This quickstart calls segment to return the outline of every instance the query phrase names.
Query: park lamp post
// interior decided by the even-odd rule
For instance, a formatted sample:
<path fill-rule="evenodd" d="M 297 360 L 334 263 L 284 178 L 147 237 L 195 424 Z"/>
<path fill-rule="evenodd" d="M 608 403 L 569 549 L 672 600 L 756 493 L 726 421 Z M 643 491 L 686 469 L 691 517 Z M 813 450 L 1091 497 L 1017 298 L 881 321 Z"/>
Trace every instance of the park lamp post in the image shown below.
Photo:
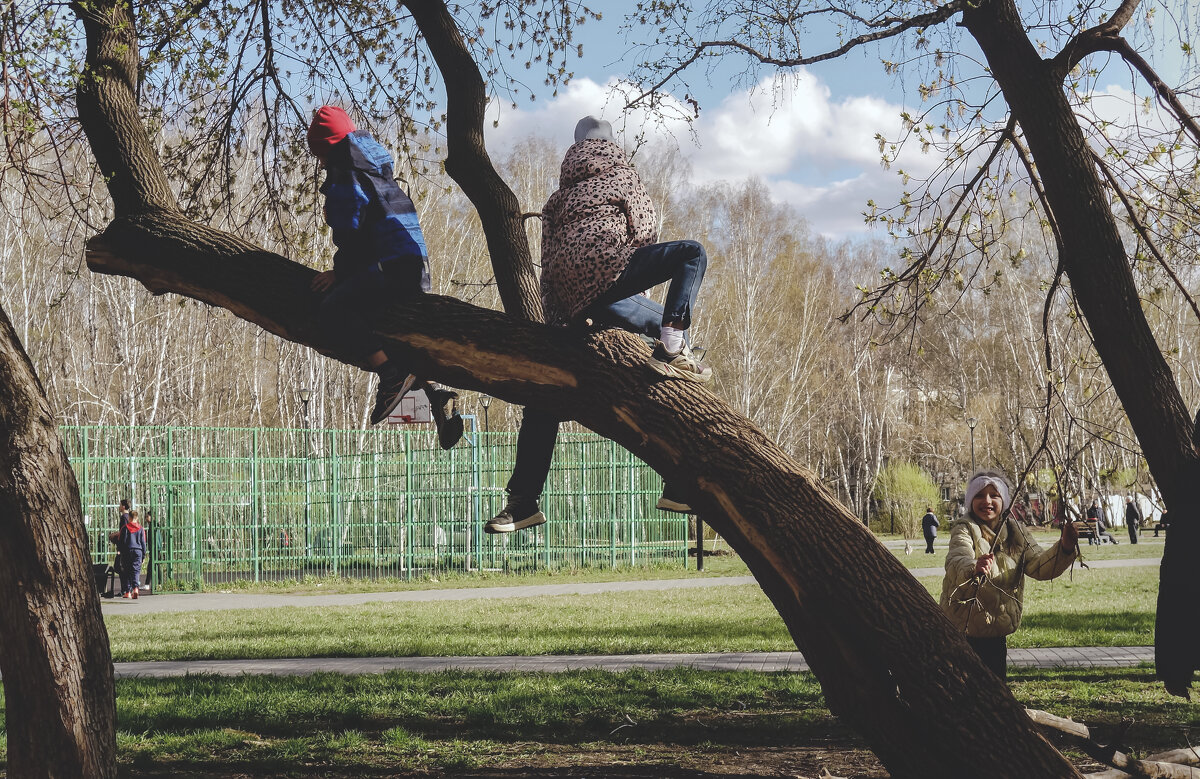
<path fill-rule="evenodd" d="M 970 452 L 971 472 L 972 476 L 975 472 L 976 467 L 974 441 L 974 430 L 978 422 L 976 418 L 972 417 L 967 419 L 967 423 L 970 433 Z"/>
<path fill-rule="evenodd" d="M 306 387 L 299 389 L 298 393 L 303 409 L 303 417 L 304 425 L 307 429 L 309 427 L 308 416 L 308 410 L 312 395 L 312 390 Z"/>
<path fill-rule="evenodd" d="M 479 401 L 483 411 L 483 421 L 484 433 L 489 432 L 488 415 L 488 409 L 492 399 L 490 395 L 486 394 L 480 394 Z"/>
<path fill-rule="evenodd" d="M 304 462 L 305 484 L 304 518 L 305 536 L 305 554 L 307 555 L 310 547 L 311 535 L 311 518 L 310 514 L 311 494 L 311 426 L 309 418 L 309 404 L 312 398 L 312 390 L 307 387 L 301 387 L 298 392 L 303 409 L 303 422 L 305 430 L 305 458 Z"/>

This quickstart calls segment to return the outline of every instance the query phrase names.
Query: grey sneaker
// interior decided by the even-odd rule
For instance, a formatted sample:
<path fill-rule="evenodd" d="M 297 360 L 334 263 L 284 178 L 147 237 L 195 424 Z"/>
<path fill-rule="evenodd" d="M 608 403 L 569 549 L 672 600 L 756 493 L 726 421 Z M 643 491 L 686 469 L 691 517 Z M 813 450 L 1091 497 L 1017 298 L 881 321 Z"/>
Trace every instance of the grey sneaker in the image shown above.
<path fill-rule="evenodd" d="M 712 372 L 711 368 L 699 362 L 694 356 L 690 348 L 685 344 L 678 353 L 668 352 L 662 342 L 658 340 L 648 362 L 649 368 L 662 375 L 699 383 L 706 383 L 712 379 Z"/>
<path fill-rule="evenodd" d="M 416 375 L 400 372 L 401 379 L 386 380 L 381 376 L 374 407 L 370 419 L 372 425 L 378 424 L 386 419 L 400 403 L 403 396 L 410 390 L 417 380 Z"/>
<path fill-rule="evenodd" d="M 536 501 L 527 501 L 510 497 L 504 509 L 485 524 L 484 531 L 491 534 L 509 533 L 543 524 L 546 520 L 545 516 L 539 509 Z"/>

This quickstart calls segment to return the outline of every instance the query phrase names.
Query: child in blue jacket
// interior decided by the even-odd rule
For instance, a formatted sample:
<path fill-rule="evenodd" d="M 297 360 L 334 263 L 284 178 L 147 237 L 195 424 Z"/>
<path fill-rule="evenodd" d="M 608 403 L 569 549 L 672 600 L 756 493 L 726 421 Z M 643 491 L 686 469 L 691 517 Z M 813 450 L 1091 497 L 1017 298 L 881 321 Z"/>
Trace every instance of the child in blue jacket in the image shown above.
<path fill-rule="evenodd" d="M 370 422 L 375 425 L 389 416 L 407 391 L 424 386 L 431 403 L 441 445 L 449 450 L 461 437 L 464 423 L 456 413 L 446 419 L 446 410 L 457 394 L 422 382 L 405 365 L 385 354 L 381 338 L 374 334 L 368 316 L 386 305 L 430 291 L 431 285 L 427 251 L 413 202 L 399 187 L 393 176 L 393 162 L 389 152 L 367 132 L 357 130 L 345 111 L 335 106 L 322 106 L 315 114 L 307 134 L 310 151 L 321 160 L 328 174 L 320 190 L 325 199 L 325 219 L 332 229 L 335 246 L 334 269 L 317 274 L 311 285 L 314 291 L 325 293 L 317 313 L 342 355 L 362 359 L 380 378 Z"/>

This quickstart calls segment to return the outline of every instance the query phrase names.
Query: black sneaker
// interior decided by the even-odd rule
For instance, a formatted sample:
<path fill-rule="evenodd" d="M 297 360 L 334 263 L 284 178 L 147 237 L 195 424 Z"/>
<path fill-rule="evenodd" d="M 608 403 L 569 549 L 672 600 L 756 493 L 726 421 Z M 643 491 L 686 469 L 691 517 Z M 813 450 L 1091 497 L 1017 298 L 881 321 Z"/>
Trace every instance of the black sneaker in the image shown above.
<path fill-rule="evenodd" d="M 397 374 L 402 378 L 389 380 L 381 375 L 375 403 L 370 420 L 371 424 L 374 425 L 386 420 L 399 404 L 403 396 L 410 390 L 417 380 L 416 376 L 402 371 Z"/>
<path fill-rule="evenodd" d="M 510 496 L 504 509 L 485 524 L 484 531 L 491 534 L 509 533 L 543 524 L 546 520 L 545 516 L 539 509 L 536 501 L 526 501 L 522 499 L 516 499 Z"/>
<path fill-rule="evenodd" d="M 656 508 L 663 511 L 689 514 L 694 512 L 685 498 L 674 491 L 669 484 L 664 483 L 663 492 L 656 504 Z"/>
<path fill-rule="evenodd" d="M 649 368 L 662 375 L 699 383 L 705 383 L 711 380 L 713 375 L 711 368 L 699 362 L 694 356 L 691 350 L 686 344 L 676 353 L 669 352 L 662 343 L 658 341 L 648 361 Z"/>
<path fill-rule="evenodd" d="M 460 441 L 464 433 L 464 421 L 457 411 L 454 402 L 458 396 L 457 392 L 429 383 L 425 390 L 431 405 L 431 413 L 438 435 L 439 445 L 445 450 L 450 450 Z"/>

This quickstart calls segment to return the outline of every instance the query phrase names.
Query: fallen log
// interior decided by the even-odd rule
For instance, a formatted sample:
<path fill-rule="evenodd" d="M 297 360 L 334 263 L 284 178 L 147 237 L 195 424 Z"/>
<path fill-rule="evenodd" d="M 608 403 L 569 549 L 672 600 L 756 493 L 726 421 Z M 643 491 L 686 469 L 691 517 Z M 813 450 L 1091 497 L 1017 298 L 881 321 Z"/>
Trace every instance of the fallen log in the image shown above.
<path fill-rule="evenodd" d="M 1146 762 L 1152 762 L 1169 763 L 1181 765 L 1200 765 L 1200 748 L 1182 748 L 1150 755 L 1143 759 Z M 1114 768 L 1085 775 L 1086 779 L 1124 779 L 1131 774 L 1119 769 Z"/>
<path fill-rule="evenodd" d="M 1129 776 L 1150 779 L 1200 779 L 1200 771 L 1188 765 L 1200 763 L 1196 758 L 1196 750 L 1177 750 L 1141 760 L 1133 758 L 1109 746 L 1103 746 L 1094 741 L 1086 725 L 1039 710 L 1025 709 L 1031 720 L 1039 727 L 1065 736 L 1092 758 L 1108 765 L 1116 771 L 1106 771 L 1099 774 L 1088 774 L 1089 777 L 1103 776 L 1107 779 L 1118 779 Z M 1189 760 L 1176 762 L 1162 758 L 1178 753 L 1194 756 Z"/>

